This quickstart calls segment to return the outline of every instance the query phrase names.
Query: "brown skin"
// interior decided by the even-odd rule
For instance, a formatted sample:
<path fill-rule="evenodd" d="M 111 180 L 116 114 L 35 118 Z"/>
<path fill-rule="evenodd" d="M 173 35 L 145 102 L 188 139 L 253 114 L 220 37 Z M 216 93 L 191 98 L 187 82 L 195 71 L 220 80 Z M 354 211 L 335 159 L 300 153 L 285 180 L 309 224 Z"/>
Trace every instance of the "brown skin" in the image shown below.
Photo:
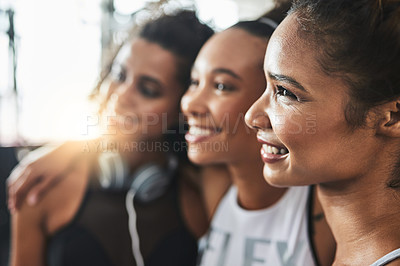
<path fill-rule="evenodd" d="M 260 146 L 256 141 L 249 141 L 255 134 L 244 125 L 244 113 L 262 92 L 265 86 L 265 80 L 262 69 L 262 60 L 267 44 L 265 39 L 256 37 L 240 29 L 228 29 L 212 37 L 201 50 L 193 66 L 192 77 L 193 83 L 182 98 L 181 105 L 190 127 L 209 127 L 214 124 L 219 130 L 207 139 L 197 142 L 189 142 L 188 156 L 191 161 L 201 165 L 215 163 L 221 163 L 226 164 L 233 183 L 238 186 L 239 202 L 245 209 L 259 209 L 267 207 L 274 203 L 283 195 L 286 190 L 272 187 L 265 183 L 261 175 L 262 163 L 258 158 Z M 213 143 L 226 143 L 228 148 L 224 150 L 209 148 L 214 147 Z"/>
<path fill-rule="evenodd" d="M 196 178 L 201 182 L 199 185 L 206 209 L 207 215 L 210 222 L 212 218 L 220 201 L 223 197 L 229 188 L 232 182 L 228 170 L 225 165 L 221 164 L 222 165 L 216 165 L 204 167 L 201 170 L 201 178 Z"/>
<path fill-rule="evenodd" d="M 336 243 L 331 230 L 325 216 L 325 214 L 320 201 L 317 194 L 317 190 L 314 188 L 313 194 L 313 198 L 312 223 L 312 239 L 316 254 L 316 255 L 321 266 L 327 266 L 332 265 L 333 260 L 334 262 L 336 247 Z"/>
<path fill-rule="evenodd" d="M 367 265 L 400 246 L 400 233 L 398 229 L 400 222 L 400 199 L 397 191 L 387 188 L 386 182 L 391 176 L 391 170 L 396 161 L 400 140 L 399 103 L 395 101 L 376 107 L 367 114 L 366 125 L 352 130 L 345 118 L 345 107 L 350 102 L 348 86 L 340 78 L 326 75 L 320 68 L 317 61 L 318 55 L 315 49 L 299 36 L 296 15 L 292 14 L 284 20 L 272 36 L 266 56 L 264 66 L 267 78 L 267 88 L 263 95 L 252 107 L 246 115 L 247 123 L 258 130 L 258 134 L 273 144 L 287 148 L 290 154 L 277 163 L 264 165 L 264 176 L 270 184 L 282 186 L 318 184 L 318 195 L 328 221 L 338 245 L 334 265 Z M 306 91 L 300 89 L 292 83 L 272 78 L 271 73 L 287 76 L 301 84 Z M 310 115 L 316 117 L 315 130 L 306 132 Z M 398 260 L 389 265 L 399 265 Z"/>
<path fill-rule="evenodd" d="M 150 43 L 142 39 L 135 39 L 130 47 L 129 52 L 122 63 L 126 69 L 125 80 L 114 81 L 111 85 L 116 95 L 112 106 L 107 109 L 125 117 L 135 115 L 140 118 L 135 125 L 141 134 L 123 131 L 134 124 L 116 124 L 115 128 L 116 132 L 107 141 L 116 141 L 121 144 L 138 141 L 143 141 L 149 144 L 162 139 L 163 126 L 167 126 L 171 123 L 176 122 L 178 111 L 179 96 L 183 89 L 176 79 L 176 59 L 174 55 L 157 44 Z M 37 205 L 32 207 L 24 203 L 19 210 L 12 215 L 12 253 L 11 266 L 28 265 L 44 265 L 46 238 L 71 221 L 80 205 L 86 190 L 89 174 L 90 156 L 84 156 L 85 160 L 79 160 L 77 170 L 70 169 L 65 175 L 60 184 L 49 191 Z M 181 166 L 179 170 L 182 174 L 179 185 L 179 198 L 186 224 L 191 232 L 197 237 L 203 235 L 208 227 L 207 216 L 199 190 L 190 182 L 195 178 L 186 178 L 196 174 L 190 166 Z M 151 161 L 165 162 L 165 154 L 153 150 L 136 152 L 131 150 L 121 154 L 131 163 L 132 169 Z M 141 119 L 143 114 L 149 114 L 160 119 L 158 123 L 147 126 L 148 122 Z M 156 90 L 159 96 L 155 98 L 146 97 L 147 90 Z M 78 145 L 71 149 L 72 154 L 81 154 L 81 146 Z M 143 82 L 144 77 L 153 79 L 156 84 Z M 167 114 L 168 124 L 161 123 L 163 114 Z M 110 125 L 109 130 L 113 130 Z"/>

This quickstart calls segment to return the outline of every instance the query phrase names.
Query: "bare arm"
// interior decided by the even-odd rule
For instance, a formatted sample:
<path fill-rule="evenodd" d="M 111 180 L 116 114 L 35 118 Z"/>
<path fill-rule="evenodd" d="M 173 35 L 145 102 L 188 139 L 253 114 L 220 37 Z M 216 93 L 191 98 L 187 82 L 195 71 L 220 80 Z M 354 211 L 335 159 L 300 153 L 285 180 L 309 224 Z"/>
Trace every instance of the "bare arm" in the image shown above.
<path fill-rule="evenodd" d="M 63 226 L 70 222 L 78 210 L 84 196 L 89 178 L 89 164 L 87 160 L 80 160 L 72 170 L 52 189 L 51 189 L 37 205 L 31 206 L 24 202 L 18 211 L 14 212 L 12 216 L 12 234 L 11 257 L 11 266 L 42 265 L 46 265 L 47 239 Z"/>
<path fill-rule="evenodd" d="M 45 147 L 31 153 L 13 170 L 7 181 L 8 191 L 8 205 L 11 212 L 18 210 L 26 198 L 29 205 L 35 205 L 43 196 L 50 189 L 59 182 L 62 177 L 69 173 L 75 163 L 82 158 L 96 158 L 98 151 L 97 147 L 100 140 L 97 139 L 93 140 L 71 141 L 66 142 L 59 146 L 54 148 Z"/>
<path fill-rule="evenodd" d="M 24 266 L 28 265 L 35 266 L 41 266 L 45 265 L 44 261 L 45 255 L 45 237 L 42 217 L 42 213 L 38 208 L 29 206 L 25 204 L 23 204 L 20 211 L 12 215 L 12 228 L 11 251 L 11 266 Z"/>

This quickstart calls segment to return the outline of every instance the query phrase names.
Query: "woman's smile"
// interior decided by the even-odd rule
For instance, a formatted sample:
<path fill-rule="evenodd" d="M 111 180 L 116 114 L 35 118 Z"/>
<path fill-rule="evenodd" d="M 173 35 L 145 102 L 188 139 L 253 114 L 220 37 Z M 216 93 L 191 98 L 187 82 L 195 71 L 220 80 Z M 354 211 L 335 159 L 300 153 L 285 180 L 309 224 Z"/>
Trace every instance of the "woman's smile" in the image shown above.
<path fill-rule="evenodd" d="M 206 141 L 215 136 L 221 133 L 222 129 L 221 128 L 198 125 L 190 125 L 190 122 L 189 125 L 189 129 L 185 136 L 186 141 L 192 144 Z"/>
<path fill-rule="evenodd" d="M 275 163 L 282 160 L 286 159 L 289 155 L 289 152 L 287 148 L 282 145 L 273 144 L 262 137 L 262 133 L 261 135 L 259 131 L 259 134 L 257 134 L 257 138 L 258 142 L 262 143 L 261 154 L 262 160 L 267 164 Z"/>

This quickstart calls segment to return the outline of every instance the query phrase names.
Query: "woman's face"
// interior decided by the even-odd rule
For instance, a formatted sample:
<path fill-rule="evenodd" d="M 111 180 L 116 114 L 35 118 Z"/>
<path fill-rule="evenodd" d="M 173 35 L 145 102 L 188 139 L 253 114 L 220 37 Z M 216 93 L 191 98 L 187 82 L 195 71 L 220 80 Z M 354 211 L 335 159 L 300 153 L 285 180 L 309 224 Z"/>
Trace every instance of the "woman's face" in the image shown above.
<path fill-rule="evenodd" d="M 298 185 L 305 185 L 351 179 L 369 172 L 374 164 L 374 155 L 379 151 L 373 126 L 369 124 L 365 127 L 352 130 L 345 118 L 345 107 L 349 103 L 348 88 L 340 78 L 326 75 L 321 69 L 317 61 L 318 53 L 316 49 L 299 36 L 298 23 L 293 13 L 283 21 L 271 38 L 266 54 L 264 65 L 265 74 L 267 79 L 267 87 L 263 95 L 253 105 L 246 115 L 246 121 L 249 126 L 257 130 L 257 139 L 262 143 L 261 156 L 264 162 L 264 176 L 269 183 L 279 186 Z"/>
<path fill-rule="evenodd" d="M 112 139 L 122 141 L 139 141 L 156 140 L 161 138 L 163 131 L 167 130 L 168 126 L 176 122 L 178 117 L 180 95 L 182 94 L 183 88 L 177 78 L 177 60 L 174 54 L 164 49 L 159 45 L 140 38 L 137 38 L 120 52 L 113 66 L 111 74 L 112 81 L 110 87 L 113 93 L 108 103 L 106 113 L 106 120 L 107 130 Z"/>
<path fill-rule="evenodd" d="M 223 163 L 233 163 L 256 159 L 260 146 L 254 139 L 254 134 L 246 126 L 244 122 L 244 114 L 250 106 L 262 93 L 265 87 L 265 80 L 262 68 L 263 58 L 267 44 L 266 39 L 256 37 L 240 29 L 228 29 L 212 37 L 201 50 L 196 60 L 191 74 L 192 84 L 181 100 L 181 107 L 188 120 L 189 128 L 186 138 L 189 146 L 188 155 L 191 161 L 198 164 Z"/>

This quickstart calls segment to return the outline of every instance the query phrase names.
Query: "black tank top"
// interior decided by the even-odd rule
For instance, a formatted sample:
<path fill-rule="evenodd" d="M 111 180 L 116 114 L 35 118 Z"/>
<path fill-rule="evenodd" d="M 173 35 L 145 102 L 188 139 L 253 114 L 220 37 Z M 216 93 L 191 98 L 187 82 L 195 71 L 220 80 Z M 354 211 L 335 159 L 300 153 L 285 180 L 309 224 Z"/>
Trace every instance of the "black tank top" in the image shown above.
<path fill-rule="evenodd" d="M 128 227 L 128 216 L 125 206 L 126 192 L 114 192 L 102 190 L 96 185 L 90 184 L 80 207 L 73 220 L 57 232 L 48 240 L 47 255 L 48 266 L 131 266 L 136 264 L 132 254 L 131 239 Z M 165 195 L 149 203 L 142 203 L 134 202 L 135 209 L 137 214 L 137 225 L 140 242 L 140 249 L 146 266 L 186 266 L 195 265 L 197 253 L 197 240 L 188 230 L 184 223 L 179 205 L 178 192 L 178 183 L 175 178 Z"/>

